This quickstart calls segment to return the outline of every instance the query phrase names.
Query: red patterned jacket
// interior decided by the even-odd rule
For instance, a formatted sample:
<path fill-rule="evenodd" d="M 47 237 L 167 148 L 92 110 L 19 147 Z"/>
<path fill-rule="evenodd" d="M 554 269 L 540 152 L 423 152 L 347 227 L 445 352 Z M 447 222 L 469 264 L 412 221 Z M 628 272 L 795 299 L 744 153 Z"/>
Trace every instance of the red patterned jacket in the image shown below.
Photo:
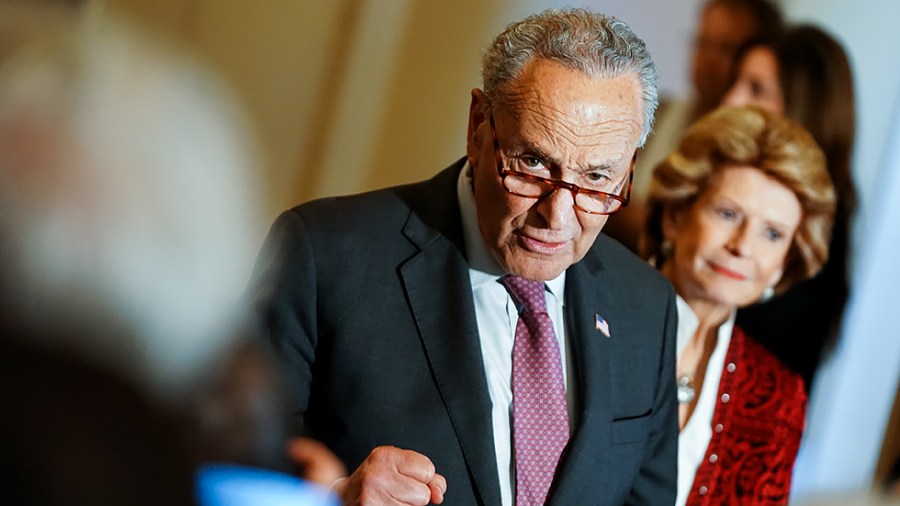
<path fill-rule="evenodd" d="M 703 462 L 699 466 L 687 502 L 687 506 L 736 505 L 784 505 L 788 502 L 793 466 L 804 426 L 807 397 L 801 377 L 789 370 L 772 354 L 735 326 L 727 353 L 712 421 L 712 437 Z"/>

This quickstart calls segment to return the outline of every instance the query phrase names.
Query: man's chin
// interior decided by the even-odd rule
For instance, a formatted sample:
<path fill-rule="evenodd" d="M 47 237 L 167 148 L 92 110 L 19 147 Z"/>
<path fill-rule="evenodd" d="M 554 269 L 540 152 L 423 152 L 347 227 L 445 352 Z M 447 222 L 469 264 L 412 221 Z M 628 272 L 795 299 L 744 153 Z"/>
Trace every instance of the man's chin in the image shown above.
<path fill-rule="evenodd" d="M 559 259 L 537 259 L 529 258 L 523 261 L 519 259 L 507 264 L 506 271 L 514 275 L 535 281 L 547 281 L 557 278 L 571 263 L 563 261 Z"/>

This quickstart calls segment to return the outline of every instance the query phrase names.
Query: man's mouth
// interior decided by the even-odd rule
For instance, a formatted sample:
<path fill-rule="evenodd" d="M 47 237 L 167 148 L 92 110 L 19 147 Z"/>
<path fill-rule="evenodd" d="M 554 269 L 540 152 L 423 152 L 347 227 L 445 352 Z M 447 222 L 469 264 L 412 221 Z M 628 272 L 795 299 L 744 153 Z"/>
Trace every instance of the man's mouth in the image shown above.
<path fill-rule="evenodd" d="M 521 245 L 527 250 L 536 253 L 547 255 L 552 255 L 559 252 L 561 250 L 567 245 L 568 241 L 564 241 L 560 242 L 543 240 L 531 237 L 523 234 L 518 235 Z"/>

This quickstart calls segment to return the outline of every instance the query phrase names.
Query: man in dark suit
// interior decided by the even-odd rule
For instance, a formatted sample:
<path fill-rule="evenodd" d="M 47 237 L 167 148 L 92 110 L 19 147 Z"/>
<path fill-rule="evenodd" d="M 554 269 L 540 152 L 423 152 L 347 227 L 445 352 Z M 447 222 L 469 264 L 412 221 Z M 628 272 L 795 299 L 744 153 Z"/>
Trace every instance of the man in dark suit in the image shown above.
<path fill-rule="evenodd" d="M 305 204 L 283 213 L 272 227 L 248 289 L 261 328 L 284 362 L 296 412 L 303 416 L 305 432 L 328 445 L 354 472 L 334 486 L 347 504 L 648 504 L 673 504 L 675 496 L 677 428 L 674 375 L 675 306 L 672 289 L 656 272 L 600 232 L 609 215 L 628 202 L 635 152 L 648 133 L 656 103 L 656 71 L 642 42 L 621 21 L 583 10 L 547 11 L 512 26 L 496 38 L 484 56 L 484 88 L 472 90 L 466 157 L 426 182 Z"/>

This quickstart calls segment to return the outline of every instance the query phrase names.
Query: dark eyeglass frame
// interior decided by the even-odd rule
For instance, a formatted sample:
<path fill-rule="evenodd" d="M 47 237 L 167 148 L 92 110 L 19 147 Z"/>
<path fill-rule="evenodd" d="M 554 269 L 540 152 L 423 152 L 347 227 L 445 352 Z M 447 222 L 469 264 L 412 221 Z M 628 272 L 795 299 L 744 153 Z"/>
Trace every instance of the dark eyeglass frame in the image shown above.
<path fill-rule="evenodd" d="M 631 161 L 628 178 L 628 183 L 623 195 L 619 195 L 595 190 L 587 189 L 565 181 L 540 177 L 514 170 L 504 166 L 502 159 L 492 110 L 489 114 L 489 120 L 498 172 L 504 189 L 509 193 L 519 196 L 539 199 L 543 198 L 559 189 L 569 190 L 572 194 L 573 206 L 578 210 L 588 214 L 601 215 L 611 215 L 628 206 L 630 202 L 634 172 L 637 154 L 636 152 Z M 537 196 L 521 194 L 511 190 L 506 183 L 506 178 L 509 175 L 549 185 L 549 190 Z M 612 211 L 604 212 L 593 211 L 582 208 L 577 203 L 577 197 L 579 193 L 618 201 L 622 204 Z"/>

